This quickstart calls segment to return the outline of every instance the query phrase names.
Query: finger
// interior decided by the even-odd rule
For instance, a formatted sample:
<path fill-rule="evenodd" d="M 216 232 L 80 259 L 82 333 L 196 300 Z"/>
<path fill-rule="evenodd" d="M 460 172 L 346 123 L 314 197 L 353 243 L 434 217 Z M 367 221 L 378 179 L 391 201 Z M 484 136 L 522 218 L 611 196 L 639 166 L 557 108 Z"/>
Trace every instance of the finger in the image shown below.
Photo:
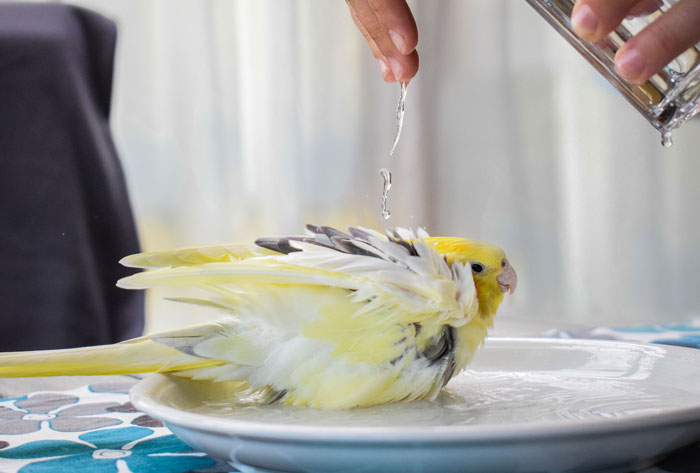
<path fill-rule="evenodd" d="M 345 0 L 354 12 L 358 22 L 362 25 L 367 34 L 366 37 L 371 37 L 382 56 L 387 59 L 393 75 L 396 80 L 403 82 L 407 82 L 416 74 L 418 65 L 417 54 L 414 50 L 410 55 L 404 55 L 400 53 L 394 44 L 387 30 L 377 17 L 373 9 L 367 0 Z"/>
<path fill-rule="evenodd" d="M 415 20 L 405 0 L 369 0 L 369 4 L 373 9 L 378 20 L 386 29 L 395 46 L 400 53 L 404 55 L 408 55 L 416 48 L 418 40 L 418 32 Z"/>
<path fill-rule="evenodd" d="M 386 57 L 384 57 L 380 50 L 359 19 L 352 6 L 350 1 L 347 1 L 351 16 L 356 25 L 365 38 L 374 57 L 377 59 L 382 77 L 385 82 L 394 82 L 396 81 Z"/>
<path fill-rule="evenodd" d="M 409 83 L 412 78 L 416 75 L 419 65 L 419 57 L 417 51 L 414 50 L 411 54 L 399 58 L 391 57 L 387 58 L 393 74 L 398 81 L 402 83 Z"/>
<path fill-rule="evenodd" d="M 623 45 L 617 52 L 615 58 L 616 69 L 621 76 L 632 83 L 641 83 L 647 80 L 653 75 L 700 40 L 700 2 L 696 0 L 681 0 L 675 5 Z"/>
<path fill-rule="evenodd" d="M 573 10 L 571 20 L 572 25 L 576 33 L 583 39 L 590 42 L 595 42 L 601 39 L 616 28 L 620 23 L 641 0 L 579 0 L 576 4 Z"/>
<path fill-rule="evenodd" d="M 659 9 L 663 4 L 663 0 L 640 0 L 628 13 L 627 18 L 635 18 L 640 16 L 644 16 L 652 13 Z"/>

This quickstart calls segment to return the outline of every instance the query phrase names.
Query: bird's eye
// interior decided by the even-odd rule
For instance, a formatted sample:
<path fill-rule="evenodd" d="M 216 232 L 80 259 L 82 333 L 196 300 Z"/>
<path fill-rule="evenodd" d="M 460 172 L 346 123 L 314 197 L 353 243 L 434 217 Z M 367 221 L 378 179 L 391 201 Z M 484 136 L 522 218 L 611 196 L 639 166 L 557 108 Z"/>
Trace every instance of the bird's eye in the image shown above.
<path fill-rule="evenodd" d="M 472 263 L 471 266 L 473 273 L 478 274 L 484 271 L 484 267 L 482 264 L 478 263 Z"/>
<path fill-rule="evenodd" d="M 502 260 L 501 267 L 504 268 L 506 267 L 506 260 Z"/>

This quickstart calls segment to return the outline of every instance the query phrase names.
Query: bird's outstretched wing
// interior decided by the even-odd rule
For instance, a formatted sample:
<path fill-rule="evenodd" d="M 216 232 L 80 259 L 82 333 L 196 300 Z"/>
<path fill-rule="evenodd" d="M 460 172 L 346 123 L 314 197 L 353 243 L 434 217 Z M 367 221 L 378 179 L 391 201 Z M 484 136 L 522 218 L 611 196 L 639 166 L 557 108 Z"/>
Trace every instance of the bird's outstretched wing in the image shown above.
<path fill-rule="evenodd" d="M 477 301 L 471 271 L 458 261 L 449 266 L 441 255 L 430 245 L 410 231 L 398 229 L 385 235 L 375 231 L 362 228 L 350 228 L 350 234 L 331 228 L 308 225 L 308 235 L 258 239 L 255 246 L 232 244 L 145 254 L 126 258 L 123 262 L 131 266 L 155 269 L 133 275 L 119 281 L 118 285 L 123 288 L 140 289 L 152 287 L 195 287 L 204 291 L 204 298 L 186 298 L 185 302 L 198 303 L 236 312 L 241 303 L 242 294 L 261 291 L 272 286 L 318 286 L 345 290 L 352 301 L 362 305 L 351 317 L 372 317 L 374 323 L 419 323 L 426 322 L 459 326 L 469 321 L 476 312 Z"/>

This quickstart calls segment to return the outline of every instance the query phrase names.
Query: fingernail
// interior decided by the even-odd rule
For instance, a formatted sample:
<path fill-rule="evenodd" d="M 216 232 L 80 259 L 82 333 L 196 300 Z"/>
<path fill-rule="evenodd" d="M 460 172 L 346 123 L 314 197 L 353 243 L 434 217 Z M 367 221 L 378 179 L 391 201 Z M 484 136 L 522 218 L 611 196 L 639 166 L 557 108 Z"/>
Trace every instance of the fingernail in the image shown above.
<path fill-rule="evenodd" d="M 395 79 L 400 80 L 402 76 L 403 68 L 400 62 L 395 59 L 390 57 L 388 60 Z"/>
<path fill-rule="evenodd" d="M 377 58 L 382 77 L 385 78 L 389 68 L 385 60 L 381 58 Z"/>
<path fill-rule="evenodd" d="M 400 53 L 406 55 L 411 51 L 407 51 L 407 47 L 406 42 L 402 35 L 390 29 L 388 32 L 395 46 Z"/>
<path fill-rule="evenodd" d="M 643 73 L 646 66 L 646 62 L 643 56 L 634 48 L 630 48 L 623 51 L 619 56 L 615 58 L 615 66 L 619 74 L 628 81 L 632 82 L 638 79 Z"/>
<path fill-rule="evenodd" d="M 598 20 L 596 16 L 588 5 L 583 5 L 573 13 L 571 21 L 576 33 L 584 39 L 590 39 L 594 38 L 597 32 L 599 24 Z"/>

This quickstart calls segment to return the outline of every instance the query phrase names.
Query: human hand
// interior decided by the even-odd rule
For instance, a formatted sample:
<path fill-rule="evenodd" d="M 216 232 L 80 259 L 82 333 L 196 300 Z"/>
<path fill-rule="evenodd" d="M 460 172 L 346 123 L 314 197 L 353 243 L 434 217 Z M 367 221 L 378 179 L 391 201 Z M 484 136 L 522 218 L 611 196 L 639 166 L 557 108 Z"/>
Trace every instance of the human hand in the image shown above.
<path fill-rule="evenodd" d="M 418 33 L 414 18 L 405 0 L 346 0 L 353 19 L 367 41 L 374 57 L 378 60 L 380 69 L 383 78 L 387 83 L 396 81 L 407 83 L 416 73 L 418 69 L 418 55 L 415 49 L 418 41 Z"/>
<path fill-rule="evenodd" d="M 700 40 L 700 0 L 681 0 L 628 41 L 615 54 L 615 68 L 624 79 L 636 84 L 643 83 L 678 56 Z M 578 0 L 572 13 L 572 24 L 577 34 L 584 40 L 592 42 L 600 40 L 617 27 L 624 18 L 654 11 L 662 4 L 661 0 Z"/>

